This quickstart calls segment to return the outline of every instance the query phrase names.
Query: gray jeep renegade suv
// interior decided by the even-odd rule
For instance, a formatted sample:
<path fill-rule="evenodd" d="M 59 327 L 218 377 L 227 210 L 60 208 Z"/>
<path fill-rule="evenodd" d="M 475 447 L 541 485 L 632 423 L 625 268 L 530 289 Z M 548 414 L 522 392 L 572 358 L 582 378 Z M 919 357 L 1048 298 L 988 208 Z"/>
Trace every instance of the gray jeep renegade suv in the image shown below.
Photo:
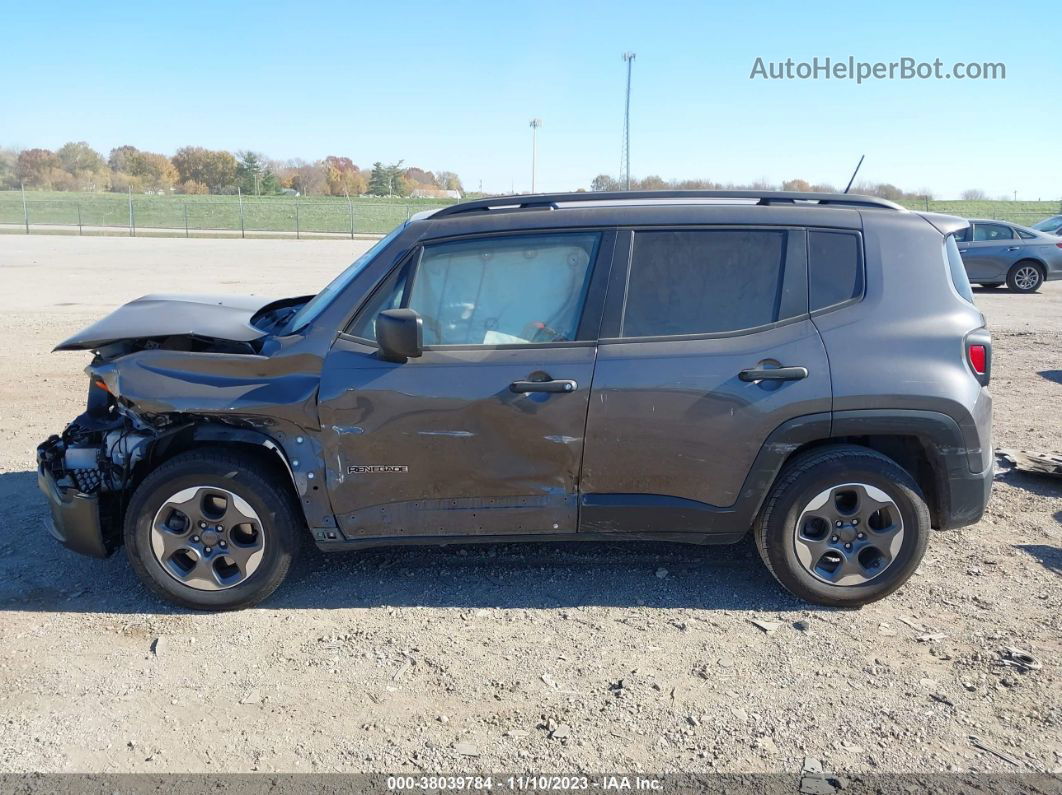
<path fill-rule="evenodd" d="M 780 583 L 801 598 L 827 605 L 862 605 L 899 589 L 919 564 L 932 531 L 976 523 L 985 508 L 992 480 L 990 337 L 973 300 L 953 234 L 968 224 L 958 218 L 907 211 L 885 200 L 849 195 L 742 192 L 655 192 L 521 196 L 472 201 L 417 216 L 388 235 L 317 295 L 269 302 L 254 298 L 148 296 L 130 303 L 57 347 L 92 351 L 87 411 L 38 448 L 39 482 L 51 505 L 51 532 L 70 549 L 105 557 L 124 541 L 132 566 L 153 592 L 189 608 L 228 609 L 254 605 L 281 584 L 304 532 L 326 551 L 399 544 L 618 538 L 705 543 L 735 542 L 751 529 L 762 558 Z"/>

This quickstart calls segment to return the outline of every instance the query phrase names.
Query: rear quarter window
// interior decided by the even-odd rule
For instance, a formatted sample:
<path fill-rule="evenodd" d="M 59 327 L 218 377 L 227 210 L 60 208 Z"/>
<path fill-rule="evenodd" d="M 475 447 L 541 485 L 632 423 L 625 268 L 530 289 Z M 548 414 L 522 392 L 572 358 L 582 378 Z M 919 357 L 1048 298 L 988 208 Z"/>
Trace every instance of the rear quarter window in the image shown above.
<path fill-rule="evenodd" d="M 864 271 L 861 240 L 857 234 L 841 232 L 809 231 L 808 240 L 809 305 L 811 311 L 821 310 L 862 296 L 864 288 Z"/>
<path fill-rule="evenodd" d="M 956 291 L 960 296 L 972 304 L 974 300 L 970 283 L 954 235 L 948 235 L 944 242 L 944 258 Z"/>

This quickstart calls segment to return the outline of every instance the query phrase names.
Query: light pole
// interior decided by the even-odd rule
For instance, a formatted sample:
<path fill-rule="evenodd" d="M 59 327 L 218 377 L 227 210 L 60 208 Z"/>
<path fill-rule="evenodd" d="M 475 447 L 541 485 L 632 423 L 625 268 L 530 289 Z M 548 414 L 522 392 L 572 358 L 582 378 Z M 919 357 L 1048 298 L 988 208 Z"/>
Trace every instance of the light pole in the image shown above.
<path fill-rule="evenodd" d="M 537 129 L 543 124 L 540 118 L 533 118 L 529 121 L 532 134 L 532 153 L 531 176 L 531 192 L 533 195 L 536 191 L 536 168 L 537 146 Z"/>
<path fill-rule="evenodd" d="M 627 75 L 625 105 L 623 136 L 623 181 L 625 185 L 625 189 L 629 191 L 631 179 L 630 172 L 630 130 L 629 132 L 631 79 L 632 67 L 637 53 L 629 51 L 623 53 L 622 57 L 627 66 Z"/>

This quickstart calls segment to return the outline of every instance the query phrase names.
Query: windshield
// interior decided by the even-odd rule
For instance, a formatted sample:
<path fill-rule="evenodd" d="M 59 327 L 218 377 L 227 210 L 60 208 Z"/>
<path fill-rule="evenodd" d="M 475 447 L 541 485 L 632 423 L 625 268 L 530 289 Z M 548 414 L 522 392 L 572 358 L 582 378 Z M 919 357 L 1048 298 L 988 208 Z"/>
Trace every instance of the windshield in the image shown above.
<path fill-rule="evenodd" d="M 1033 225 L 1032 228 L 1042 231 L 1050 231 L 1055 229 L 1062 225 L 1062 216 L 1055 216 L 1039 222 Z"/>
<path fill-rule="evenodd" d="M 312 321 L 327 307 L 338 293 L 342 292 L 357 275 L 404 229 L 408 222 L 398 226 L 358 258 L 313 298 L 301 307 L 291 318 L 287 327 L 287 333 L 292 333 L 299 330 Z"/>

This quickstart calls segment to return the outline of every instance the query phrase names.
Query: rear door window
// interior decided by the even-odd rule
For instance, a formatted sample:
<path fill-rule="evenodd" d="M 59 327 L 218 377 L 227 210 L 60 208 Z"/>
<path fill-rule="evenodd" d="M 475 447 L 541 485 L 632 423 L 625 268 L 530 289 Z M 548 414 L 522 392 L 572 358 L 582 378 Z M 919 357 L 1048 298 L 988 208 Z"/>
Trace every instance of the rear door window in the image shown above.
<path fill-rule="evenodd" d="M 628 338 L 733 332 L 767 325 L 779 320 L 783 301 L 783 277 L 789 232 L 785 230 L 668 230 L 635 232 L 626 300 L 620 336 Z"/>
<path fill-rule="evenodd" d="M 1014 235 L 1013 231 L 1010 227 L 1001 224 L 983 223 L 977 223 L 974 227 L 974 242 L 985 242 L 999 240 L 1013 239 Z"/>

